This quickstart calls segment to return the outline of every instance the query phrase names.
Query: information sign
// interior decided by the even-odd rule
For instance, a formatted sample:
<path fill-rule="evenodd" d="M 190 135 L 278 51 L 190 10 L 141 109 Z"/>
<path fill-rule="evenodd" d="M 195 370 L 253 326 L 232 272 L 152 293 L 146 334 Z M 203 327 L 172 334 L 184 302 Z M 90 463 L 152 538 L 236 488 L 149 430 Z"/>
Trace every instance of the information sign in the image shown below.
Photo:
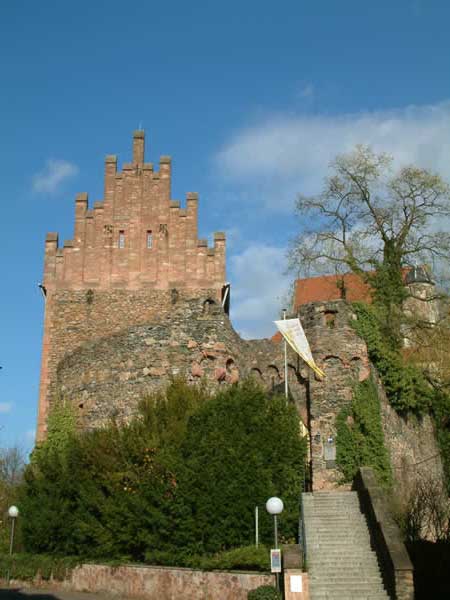
<path fill-rule="evenodd" d="M 281 573 L 281 550 L 277 549 L 271 549 L 270 554 L 271 552 L 271 572 L 274 573 Z"/>

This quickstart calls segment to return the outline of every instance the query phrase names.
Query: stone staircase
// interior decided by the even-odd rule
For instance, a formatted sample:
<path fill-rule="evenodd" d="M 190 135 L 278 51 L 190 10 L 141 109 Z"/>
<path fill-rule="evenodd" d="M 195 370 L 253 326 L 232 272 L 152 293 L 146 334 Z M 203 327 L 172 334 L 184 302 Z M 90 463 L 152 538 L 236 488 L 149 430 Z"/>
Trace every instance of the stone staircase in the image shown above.
<path fill-rule="evenodd" d="M 310 600 L 390 600 L 384 587 L 375 552 L 371 549 L 369 533 L 365 518 L 360 510 L 357 492 L 325 492 L 303 493 L 303 498 L 307 559 L 310 587 Z"/>

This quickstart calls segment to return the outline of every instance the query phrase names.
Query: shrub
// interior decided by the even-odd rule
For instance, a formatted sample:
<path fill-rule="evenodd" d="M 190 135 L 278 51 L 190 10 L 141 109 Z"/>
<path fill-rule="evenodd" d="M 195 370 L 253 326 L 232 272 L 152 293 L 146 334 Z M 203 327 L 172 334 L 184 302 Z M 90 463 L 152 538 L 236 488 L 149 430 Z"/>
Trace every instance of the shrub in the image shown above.
<path fill-rule="evenodd" d="M 39 574 L 42 579 L 48 580 L 52 577 L 58 580 L 62 580 L 66 578 L 72 569 L 76 567 L 81 562 L 79 558 L 69 557 L 57 557 L 45 555 L 22 554 L 24 553 L 11 556 L 4 554 L 0 555 L 0 575 L 4 577 L 9 569 L 11 579 L 26 581 L 32 580 Z"/>
<path fill-rule="evenodd" d="M 282 600 L 282 594 L 273 587 L 268 585 L 264 585 L 252 590 L 248 594 L 248 600 Z"/>
<path fill-rule="evenodd" d="M 286 507 L 279 519 L 280 536 L 295 537 L 298 526 L 298 503 L 303 477 L 306 448 L 305 441 L 300 438 L 298 419 L 294 406 L 287 406 L 284 397 L 270 396 L 250 380 L 241 385 L 229 387 L 199 409 L 190 419 L 180 455 L 183 467 L 180 471 L 177 491 L 186 512 L 174 536 L 179 546 L 191 545 L 194 553 L 209 554 L 220 550 L 247 545 L 254 537 L 254 506 L 264 506 L 268 496 L 281 496 Z M 272 539 L 272 522 L 265 510 L 260 512 L 260 532 L 262 541 Z"/>
<path fill-rule="evenodd" d="M 280 518 L 280 535 L 287 538 L 295 536 L 298 520 L 298 501 L 301 488 L 306 450 L 305 441 L 300 438 L 297 414 L 293 406 L 286 406 L 284 398 L 268 395 L 251 381 L 230 387 L 209 397 L 203 389 L 176 380 L 165 393 L 146 399 L 141 408 L 141 416 L 122 428 L 112 425 L 101 430 L 66 435 L 63 449 L 48 444 L 37 453 L 25 474 L 25 483 L 21 500 L 23 540 L 27 551 L 39 554 L 74 555 L 90 559 L 110 558 L 126 561 L 150 560 L 163 564 L 189 565 L 195 557 L 213 554 L 252 543 L 254 534 L 254 508 L 263 506 L 270 495 L 280 495 L 286 507 Z M 272 523 L 265 511 L 261 511 L 260 538 L 262 542 L 272 538 Z M 260 563 L 259 559 L 241 556 L 237 555 L 228 561 L 241 563 L 244 569 Z"/>
<path fill-rule="evenodd" d="M 270 571 L 270 554 L 269 549 L 265 546 L 260 545 L 257 549 L 256 546 L 249 546 L 237 548 L 215 554 L 211 557 L 204 557 L 200 564 L 200 568 L 207 570 L 247 570 Z"/>
<path fill-rule="evenodd" d="M 269 549 L 261 544 L 259 547 L 253 546 L 240 547 L 210 555 L 192 555 L 185 551 L 181 550 L 177 552 L 163 552 L 154 550 L 146 552 L 145 561 L 148 564 L 170 566 L 180 566 L 208 571 L 213 570 L 239 570 L 260 571 L 265 572 L 270 570 Z"/>

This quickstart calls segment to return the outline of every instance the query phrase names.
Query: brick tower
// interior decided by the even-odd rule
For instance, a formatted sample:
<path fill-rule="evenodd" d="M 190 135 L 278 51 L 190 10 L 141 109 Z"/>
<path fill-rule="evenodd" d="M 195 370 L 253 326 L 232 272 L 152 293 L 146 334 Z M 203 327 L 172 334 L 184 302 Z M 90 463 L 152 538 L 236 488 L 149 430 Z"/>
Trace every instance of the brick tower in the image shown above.
<path fill-rule="evenodd" d="M 74 238 L 58 248 L 58 234 L 49 232 L 46 239 L 43 287 L 46 297 L 37 435 L 38 442 L 45 438 L 49 408 L 55 397 L 55 382 L 59 363 L 66 356 L 85 344 L 119 333 L 125 329 L 168 314 L 174 297 L 188 299 L 206 297 L 220 302 L 225 282 L 225 235 L 219 232 L 214 234 L 214 246 L 209 248 L 206 240 L 198 239 L 197 227 L 198 193 L 187 193 L 186 208 L 180 208 L 180 202 L 171 199 L 171 159 L 167 156 L 160 157 L 159 172 L 149 163 L 144 162 L 144 131 L 135 131 L 133 137 L 133 160 L 117 172 L 117 156 L 107 156 L 105 161 L 104 198 L 89 209 L 87 193 L 76 196 Z"/>

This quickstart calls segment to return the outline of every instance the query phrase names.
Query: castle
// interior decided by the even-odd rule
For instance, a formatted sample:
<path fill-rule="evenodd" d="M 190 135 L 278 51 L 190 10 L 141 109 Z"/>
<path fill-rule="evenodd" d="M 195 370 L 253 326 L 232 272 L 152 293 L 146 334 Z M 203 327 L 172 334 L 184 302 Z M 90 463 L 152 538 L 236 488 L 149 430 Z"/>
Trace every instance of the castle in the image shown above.
<path fill-rule="evenodd" d="M 228 316 L 230 292 L 225 273 L 225 234 L 215 232 L 213 248 L 197 236 L 198 197 L 196 193 L 187 193 L 186 208 L 171 198 L 171 157 L 161 157 L 158 171 L 144 160 L 144 131 L 135 131 L 133 137 L 133 161 L 117 171 L 117 156 L 107 156 L 105 162 L 104 199 L 89 209 L 87 193 L 79 194 L 75 202 L 75 236 L 59 249 L 57 233 L 49 233 L 46 238 L 43 288 L 46 294 L 37 441 L 45 440 L 48 416 L 53 404 L 63 399 L 74 407 L 80 428 L 89 429 L 103 426 L 113 418 L 123 422 L 132 418 L 143 395 L 165 386 L 169 378 L 178 374 L 193 382 L 205 379 L 217 387 L 252 375 L 268 389 L 284 388 L 284 347 L 270 339 L 244 341 L 234 330 Z M 334 460 L 335 419 L 341 408 L 351 402 L 355 382 L 367 379 L 371 370 L 366 345 L 356 334 L 350 323 L 353 316 L 351 306 L 334 294 L 336 290 L 329 297 L 304 295 L 302 300 L 295 303 L 295 316 L 300 315 L 316 361 L 327 375 L 323 380 L 318 379 L 292 351 L 288 352 L 288 382 L 290 397 L 309 433 L 310 455 L 314 489 L 325 489 L 339 485 L 340 476 Z M 384 399 L 382 403 L 383 427 L 394 470 L 399 479 L 422 460 L 438 454 L 430 418 L 419 424 L 400 419 Z M 427 469 L 442 469 L 437 457 L 433 463 L 426 462 Z"/>

